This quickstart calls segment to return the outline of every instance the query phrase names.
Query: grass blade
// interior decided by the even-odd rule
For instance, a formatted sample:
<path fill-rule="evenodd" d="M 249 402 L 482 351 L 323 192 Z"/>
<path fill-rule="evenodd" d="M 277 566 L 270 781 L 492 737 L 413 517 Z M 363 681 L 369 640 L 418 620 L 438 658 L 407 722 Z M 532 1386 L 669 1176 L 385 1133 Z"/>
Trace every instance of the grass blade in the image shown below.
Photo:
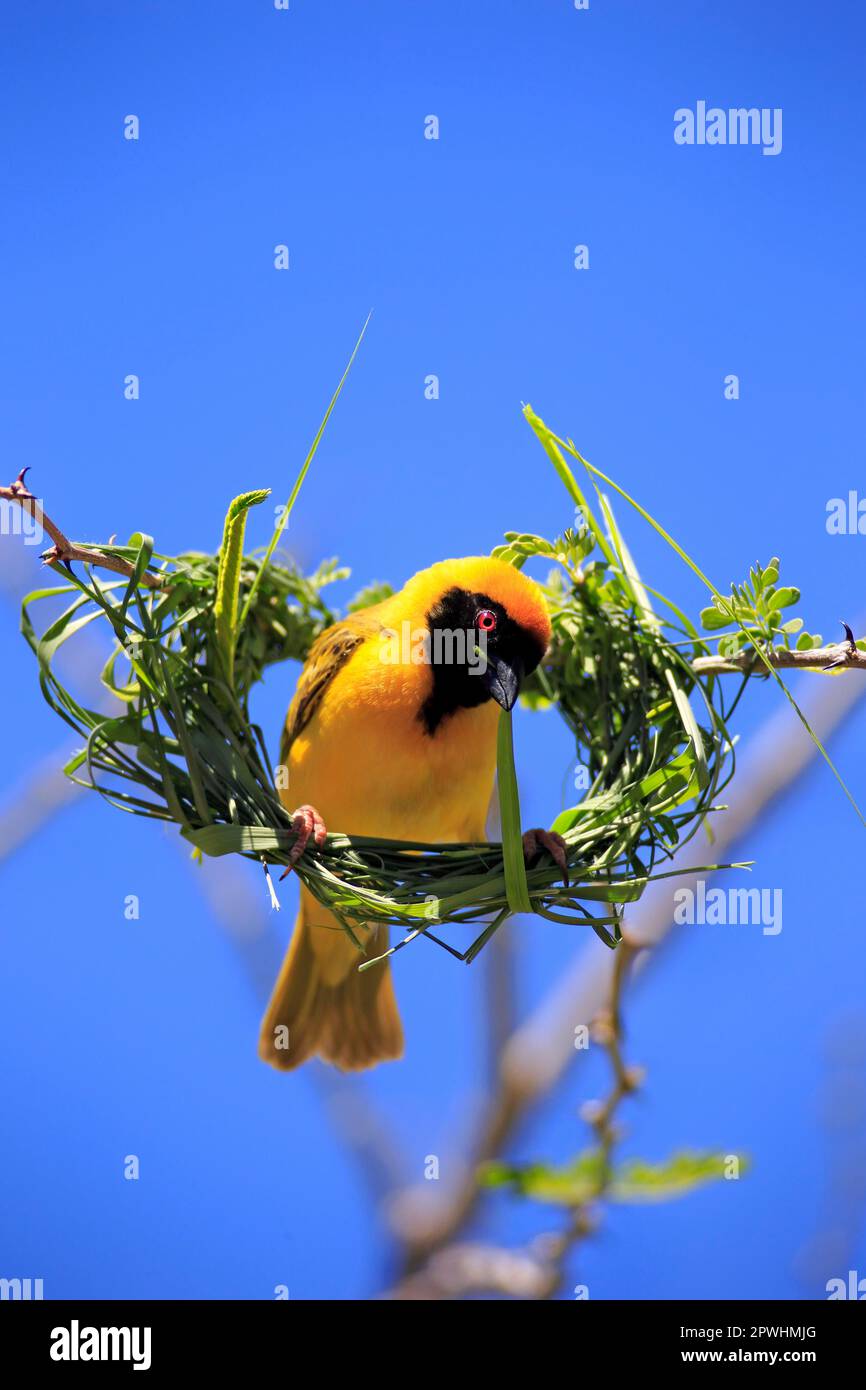
<path fill-rule="evenodd" d="M 270 494 L 270 489 L 249 491 L 234 499 L 229 508 L 225 519 L 222 543 L 219 556 L 216 597 L 214 612 L 218 652 L 225 678 L 231 687 L 233 683 L 234 659 L 238 628 L 239 591 L 247 513 L 251 507 L 262 503 Z"/>
<path fill-rule="evenodd" d="M 531 913 L 533 909 L 529 895 L 523 849 L 519 798 L 514 759 L 511 713 L 503 710 L 499 717 L 497 751 L 497 771 L 502 833 L 503 861 L 508 905 L 512 913 Z"/>
<path fill-rule="evenodd" d="M 239 621 L 239 626 L 243 626 L 249 613 L 257 590 L 265 571 L 269 565 L 284 530 L 288 524 L 290 516 L 311 463 L 315 455 L 332 412 L 340 396 L 367 330 L 373 311 L 368 315 L 353 349 L 343 374 L 331 399 L 304 462 L 296 479 L 287 503 L 275 528 L 261 564 L 246 599 Z"/>

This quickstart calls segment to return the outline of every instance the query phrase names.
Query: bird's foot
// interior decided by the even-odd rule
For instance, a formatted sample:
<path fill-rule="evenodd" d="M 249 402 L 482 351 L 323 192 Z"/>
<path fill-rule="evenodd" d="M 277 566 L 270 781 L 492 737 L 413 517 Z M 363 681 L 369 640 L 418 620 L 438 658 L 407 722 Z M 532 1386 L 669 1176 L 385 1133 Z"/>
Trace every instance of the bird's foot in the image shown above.
<path fill-rule="evenodd" d="M 569 885 L 567 854 L 567 845 L 562 836 L 555 832 L 534 828 L 524 833 L 522 839 L 525 860 L 529 866 L 542 852 L 547 852 L 552 858 L 561 871 L 565 887 Z"/>
<path fill-rule="evenodd" d="M 327 833 L 325 824 L 321 816 L 315 808 L 305 804 L 296 809 L 292 814 L 292 827 L 296 834 L 296 838 L 289 855 L 289 861 L 280 881 L 285 878 L 304 852 L 311 837 L 319 850 L 323 847 Z"/>

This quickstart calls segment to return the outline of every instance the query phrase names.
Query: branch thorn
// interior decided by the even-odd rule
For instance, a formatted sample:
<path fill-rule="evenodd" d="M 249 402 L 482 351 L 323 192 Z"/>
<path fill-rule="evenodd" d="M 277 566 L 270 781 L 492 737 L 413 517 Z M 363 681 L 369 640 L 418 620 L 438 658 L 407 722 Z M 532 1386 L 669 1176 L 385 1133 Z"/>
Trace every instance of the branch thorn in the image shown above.
<path fill-rule="evenodd" d="M 26 474 L 30 471 L 30 466 L 24 466 L 19 473 L 9 490 L 15 497 L 27 500 L 35 500 L 34 496 L 25 483 Z"/>

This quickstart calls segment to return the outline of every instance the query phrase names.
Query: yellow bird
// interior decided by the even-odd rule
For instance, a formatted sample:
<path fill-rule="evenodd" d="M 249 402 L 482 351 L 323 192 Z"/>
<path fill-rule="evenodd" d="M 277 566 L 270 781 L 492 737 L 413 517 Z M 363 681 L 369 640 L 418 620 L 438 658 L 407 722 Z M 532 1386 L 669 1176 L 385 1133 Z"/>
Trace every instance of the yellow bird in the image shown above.
<path fill-rule="evenodd" d="M 495 775 L 498 711 L 514 706 L 523 677 L 538 666 L 550 640 L 551 626 L 543 593 L 531 579 L 503 561 L 480 557 L 441 562 L 415 575 L 399 593 L 328 628 L 313 644 L 288 713 L 280 760 L 288 769 L 288 787 L 281 795 L 300 835 L 292 851 L 296 861 L 309 841 L 322 845 L 326 827 L 349 834 L 425 842 L 482 841 Z M 389 962 L 359 974 L 358 963 L 387 949 L 388 927 L 372 926 L 366 933 L 363 957 L 333 916 L 302 886 L 299 919 L 260 1031 L 260 1057 L 281 1070 L 290 1070 L 315 1054 L 345 1070 L 359 1070 L 402 1055 L 403 1037 Z M 566 874 L 564 841 L 547 831 L 530 831 L 523 837 L 527 859 L 547 850 Z"/>

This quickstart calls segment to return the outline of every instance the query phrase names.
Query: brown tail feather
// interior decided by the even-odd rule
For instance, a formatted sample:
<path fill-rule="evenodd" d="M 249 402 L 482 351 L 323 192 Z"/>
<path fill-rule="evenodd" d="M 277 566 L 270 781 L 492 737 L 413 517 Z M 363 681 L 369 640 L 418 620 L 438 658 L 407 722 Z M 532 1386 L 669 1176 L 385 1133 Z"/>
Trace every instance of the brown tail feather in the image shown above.
<path fill-rule="evenodd" d="M 312 943 L 311 931 L 302 911 L 260 1030 L 259 1053 L 262 1059 L 279 1070 L 292 1070 L 315 1054 L 345 1071 L 360 1070 L 403 1055 L 403 1035 L 388 961 L 360 974 L 357 969 L 360 959 L 353 946 L 351 964 L 341 978 L 328 984 Z M 374 956 L 387 949 L 387 928 L 371 932 L 366 954 Z"/>

